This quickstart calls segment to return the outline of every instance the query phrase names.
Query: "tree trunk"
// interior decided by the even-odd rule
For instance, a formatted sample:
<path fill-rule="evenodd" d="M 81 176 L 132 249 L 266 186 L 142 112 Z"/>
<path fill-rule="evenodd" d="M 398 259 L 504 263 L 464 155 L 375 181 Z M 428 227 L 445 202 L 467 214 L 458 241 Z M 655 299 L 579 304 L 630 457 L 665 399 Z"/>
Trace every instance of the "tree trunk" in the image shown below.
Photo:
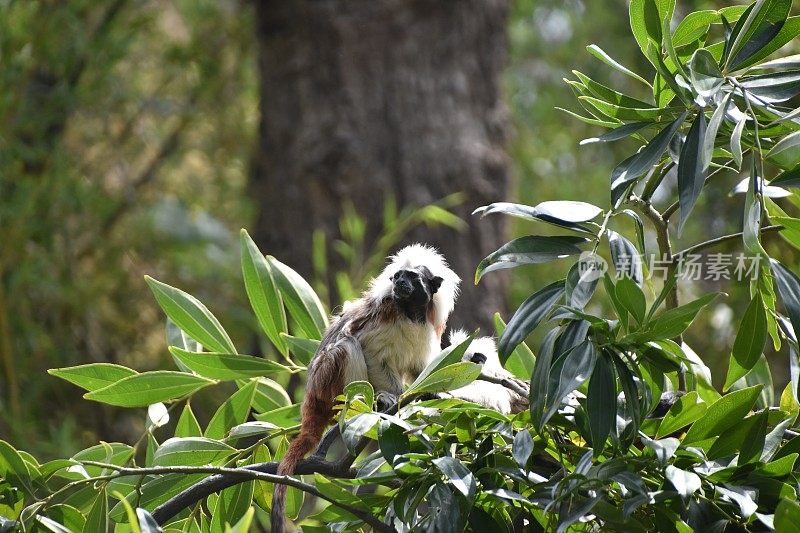
<path fill-rule="evenodd" d="M 260 137 L 251 191 L 260 213 L 253 233 L 261 248 L 291 265 L 306 277 L 311 274 L 312 229 L 322 227 L 329 239 L 338 238 L 338 223 L 344 203 L 351 202 L 368 223 L 367 237 L 374 240 L 379 233 L 385 196 L 393 194 L 399 206 L 421 206 L 462 190 L 467 200 L 455 211 L 469 223 L 466 230 L 419 228 L 406 237 L 406 242 L 423 241 L 439 248 L 463 280 L 462 291 L 451 326 L 476 327 L 491 331 L 491 315 L 504 306 L 504 286 L 499 276 L 489 276 L 476 288 L 472 282 L 477 262 L 505 241 L 503 219 L 491 217 L 480 222 L 469 215 L 476 206 L 507 199 L 510 186 L 509 168 L 504 148 L 508 127 L 507 112 L 502 101 L 501 74 L 506 59 L 508 0 L 256 0 L 261 84 Z"/>

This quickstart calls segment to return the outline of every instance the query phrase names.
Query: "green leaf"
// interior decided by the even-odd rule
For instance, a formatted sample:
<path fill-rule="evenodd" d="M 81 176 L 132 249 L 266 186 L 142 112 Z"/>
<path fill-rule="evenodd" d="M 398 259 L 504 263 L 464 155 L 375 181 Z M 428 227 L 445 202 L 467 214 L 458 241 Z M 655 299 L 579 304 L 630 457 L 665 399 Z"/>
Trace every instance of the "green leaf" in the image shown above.
<path fill-rule="evenodd" d="M 577 70 L 571 72 L 580 80 L 579 84 L 586 88 L 588 95 L 596 97 L 604 101 L 617 106 L 639 109 L 652 109 L 653 105 L 621 93 L 594 80 Z"/>
<path fill-rule="evenodd" d="M 463 357 L 477 333 L 477 331 L 471 334 L 463 341 L 459 344 L 454 346 L 452 345 L 445 348 L 434 358 L 432 359 L 420 373 L 415 380 L 409 387 L 410 390 L 419 385 L 423 380 L 433 373 L 441 369 L 449 366 L 461 361 Z"/>
<path fill-rule="evenodd" d="M 156 451 L 153 458 L 153 466 L 198 466 L 223 463 L 227 459 L 236 453 L 236 449 L 219 441 L 203 437 L 187 437 L 183 438 L 173 437 L 164 442 Z"/>
<path fill-rule="evenodd" d="M 660 438 L 669 435 L 698 420 L 707 411 L 707 406 L 699 397 L 696 391 L 691 391 L 678 399 L 672 406 L 661 422 L 656 433 L 656 438 Z"/>
<path fill-rule="evenodd" d="M 755 53 L 749 58 L 740 63 L 736 68 L 739 70 L 747 68 L 759 62 L 777 50 L 793 40 L 800 34 L 800 16 L 793 16 L 788 18 L 774 38 L 765 46 L 759 51 Z"/>
<path fill-rule="evenodd" d="M 516 434 L 512 444 L 512 456 L 517 463 L 521 468 L 526 469 L 526 464 L 534 449 L 534 443 L 529 431 L 526 429 L 521 429 Z"/>
<path fill-rule="evenodd" d="M 716 140 L 719 129 L 724 120 L 725 114 L 729 106 L 733 93 L 729 93 L 716 108 L 708 124 L 704 137 L 701 150 L 702 158 L 702 171 L 706 173 L 712 161 L 713 157 Z"/>
<path fill-rule="evenodd" d="M 775 510 L 774 521 L 775 531 L 779 533 L 800 533 L 800 504 L 795 500 L 787 498 L 781 498 Z"/>
<path fill-rule="evenodd" d="M 697 115 L 687 135 L 682 147 L 678 164 L 677 176 L 679 193 L 680 217 L 678 228 L 678 234 L 682 234 L 682 229 L 698 198 L 704 186 L 708 168 L 704 164 L 704 158 L 702 150 L 705 141 L 706 129 L 706 121 L 704 113 L 700 111 Z"/>
<path fill-rule="evenodd" d="M 800 165 L 800 130 L 781 139 L 774 147 L 767 152 L 766 157 L 784 169 L 789 169 Z M 770 185 L 775 185 L 775 179 Z"/>
<path fill-rule="evenodd" d="M 192 371 L 206 378 L 220 380 L 233 380 L 290 372 L 289 368 L 279 363 L 258 357 L 236 354 L 208 352 L 191 352 L 175 347 L 168 348 L 175 358 Z"/>
<path fill-rule="evenodd" d="M 540 423 L 545 404 L 547 400 L 548 382 L 551 367 L 553 359 L 555 342 L 561 329 L 555 328 L 547 332 L 541 345 L 531 380 L 530 393 L 530 412 L 532 421 L 538 432 L 543 428 Z"/>
<path fill-rule="evenodd" d="M 470 470 L 456 458 L 445 456 L 433 459 L 433 463 L 445 476 L 453 487 L 460 492 L 471 502 L 475 498 L 476 483 L 475 479 Z"/>
<path fill-rule="evenodd" d="M 629 240 L 620 234 L 612 230 L 607 229 L 606 233 L 612 260 L 618 278 L 628 277 L 638 285 L 642 285 L 643 280 L 642 252 Z"/>
<path fill-rule="evenodd" d="M 285 311 L 281 295 L 270 271 L 270 267 L 265 258 L 249 235 L 246 230 L 242 229 L 240 234 L 241 262 L 246 291 L 251 305 L 262 329 L 273 344 L 284 356 L 288 354 L 286 344 L 280 334 L 288 331 Z"/>
<path fill-rule="evenodd" d="M 540 426 L 544 426 L 547 422 L 556 412 L 560 406 L 563 399 L 589 378 L 594 369 L 598 355 L 596 348 L 591 340 L 586 339 L 555 361 L 551 369 L 548 385 L 548 393 L 544 416 L 540 422 Z"/>
<path fill-rule="evenodd" d="M 0 439 L 0 473 L 0 477 L 7 477 L 11 475 L 23 481 L 30 479 L 30 473 L 22 457 L 18 451 L 6 441 Z"/>
<path fill-rule="evenodd" d="M 620 121 L 653 121 L 659 118 L 664 111 L 660 108 L 654 107 L 633 108 L 612 104 L 598 98 L 587 96 L 579 96 L 578 101 L 585 102 L 604 115 Z"/>
<path fill-rule="evenodd" d="M 784 171 L 769 183 L 769 185 L 787 187 L 800 187 L 800 165 L 798 165 L 790 170 Z"/>
<path fill-rule="evenodd" d="M 737 168 L 741 168 L 743 157 L 741 142 L 742 135 L 747 119 L 746 115 L 742 115 L 742 116 L 737 123 L 732 134 L 730 146 L 733 159 L 736 164 Z"/>
<path fill-rule="evenodd" d="M 644 324 L 646 313 L 646 300 L 644 294 L 636 283 L 629 278 L 623 277 L 617 281 L 615 292 L 617 301 L 635 318 L 640 326 Z"/>
<path fill-rule="evenodd" d="M 766 429 L 766 419 L 767 411 L 746 417 L 730 428 L 723 432 L 720 436 L 710 447 L 707 452 L 707 456 L 709 460 L 714 460 L 726 457 L 732 456 L 749 446 L 749 442 L 755 440 L 754 437 L 762 426 Z M 764 444 L 765 432 L 760 433 L 759 453 Z M 747 461 L 743 459 L 736 464 L 744 465 Z M 751 454 L 747 455 L 752 458 Z"/>
<path fill-rule="evenodd" d="M 472 215 L 479 214 L 482 218 L 489 214 L 496 213 L 501 213 L 532 221 L 538 220 L 556 223 L 563 226 L 567 226 L 590 221 L 600 215 L 602 209 L 592 204 L 578 201 L 544 201 L 533 207 L 521 204 L 502 202 L 493 203 L 476 209 Z"/>
<path fill-rule="evenodd" d="M 124 407 L 141 407 L 160 402 L 165 402 L 183 397 L 205 387 L 216 383 L 215 381 L 185 373 L 169 371 L 154 371 L 134 375 L 122 379 L 106 387 L 86 393 L 83 398 L 104 403 Z"/>
<path fill-rule="evenodd" d="M 305 365 L 309 363 L 315 354 L 321 341 L 314 339 L 306 339 L 282 333 L 281 336 L 288 346 L 288 350 L 294 357 L 297 361 Z"/>
<path fill-rule="evenodd" d="M 739 20 L 732 35 L 734 39 L 727 55 L 725 65 L 731 71 L 735 71 L 777 36 L 788 17 L 792 2 L 791 0 L 758 0 L 748 15 Z"/>
<path fill-rule="evenodd" d="M 35 518 L 39 523 L 50 531 L 54 533 L 74 533 L 68 529 L 50 518 L 42 515 L 36 515 Z"/>
<path fill-rule="evenodd" d="M 776 260 L 770 258 L 770 263 L 774 276 L 775 281 L 777 285 L 776 292 L 779 295 L 796 335 L 800 334 L 800 302 L 800 279 L 792 272 Z"/>
<path fill-rule="evenodd" d="M 650 87 L 650 83 L 640 76 L 624 66 L 612 58 L 597 45 L 592 44 L 587 47 L 589 53 L 614 69 L 635 79 Z"/>
<path fill-rule="evenodd" d="M 763 351 L 767 335 L 767 320 L 763 301 L 759 291 L 748 305 L 737 332 L 732 351 L 727 374 L 723 391 L 727 391 L 733 383 L 747 374 L 757 363 Z"/>
<path fill-rule="evenodd" d="M 466 385 L 474 381 L 481 374 L 481 366 L 477 364 L 469 362 L 458 362 L 448 366 L 437 370 L 431 373 L 411 386 L 405 391 L 404 396 L 425 392 L 437 392 L 450 391 Z"/>
<path fill-rule="evenodd" d="M 535 264 L 548 262 L 573 255 L 578 255 L 582 251 L 577 245 L 587 242 L 586 238 L 574 236 L 525 236 L 511 241 L 507 243 L 481 261 L 476 269 L 475 280 L 476 285 L 484 274 L 497 270 L 512 268 L 526 264 Z"/>
<path fill-rule="evenodd" d="M 718 296 L 717 292 L 703 296 L 694 301 L 676 308 L 666 310 L 650 321 L 644 329 L 630 336 L 638 342 L 645 342 L 655 340 L 674 338 L 683 333 L 688 327 L 702 308 L 707 305 Z"/>
<path fill-rule="evenodd" d="M 134 455 L 134 449 L 130 445 L 119 443 L 104 443 L 96 445 L 76 453 L 72 458 L 77 461 L 81 462 L 86 461 L 93 461 L 106 463 L 121 466 L 126 464 Z M 110 473 L 108 469 L 88 464 L 83 466 L 89 475 L 94 477 Z"/>
<path fill-rule="evenodd" d="M 651 0 L 632 0 L 629 7 L 629 15 L 630 25 L 635 38 L 642 52 L 651 63 L 655 63 L 655 55 L 660 53 L 662 40 L 662 22 L 658 7 L 655 1 Z"/>
<path fill-rule="evenodd" d="M 161 308 L 175 324 L 209 350 L 226 353 L 236 353 L 236 350 L 230 338 L 214 315 L 196 298 L 181 290 L 158 281 L 146 275 L 145 279 Z"/>
<path fill-rule="evenodd" d="M 757 175 L 756 158 L 751 159 L 751 168 L 747 191 L 745 197 L 742 235 L 745 247 L 751 254 L 759 254 L 764 252 L 760 242 L 760 236 L 762 213 L 762 206 L 756 191 L 761 187 L 759 175 Z"/>
<path fill-rule="evenodd" d="M 202 435 L 202 431 L 189 403 L 187 402 L 177 423 L 175 430 L 175 437 L 198 437 Z"/>
<path fill-rule="evenodd" d="M 619 164 L 613 171 L 611 177 L 612 201 L 616 205 L 621 198 L 621 193 L 634 181 L 655 165 L 666 151 L 671 140 L 686 118 L 688 112 L 685 112 L 674 121 L 664 128 L 640 151 Z"/>
<path fill-rule="evenodd" d="M 508 370 L 518 378 L 525 380 L 529 380 L 535 364 L 535 356 L 529 347 L 522 341 L 513 351 L 506 361 L 505 366 Z M 494 319 L 496 334 L 500 337 L 507 326 L 498 313 L 494 313 Z"/>
<path fill-rule="evenodd" d="M 108 363 L 92 363 L 90 364 L 61 368 L 49 369 L 48 373 L 74 384 L 88 391 L 91 391 L 103 388 L 124 378 L 138 374 L 135 370 L 119 365 Z"/>
<path fill-rule="evenodd" d="M 670 481 L 680 495 L 685 498 L 689 497 L 701 487 L 701 482 L 700 478 L 697 474 L 679 469 L 672 465 L 668 465 L 665 470 L 665 478 Z"/>
<path fill-rule="evenodd" d="M 140 507 L 136 509 L 136 514 L 142 533 L 163 533 L 163 531 L 150 513 L 146 510 Z"/>
<path fill-rule="evenodd" d="M 253 495 L 253 480 L 248 482 L 240 483 L 226 489 L 221 492 L 212 513 L 212 519 L 210 527 L 210 531 L 222 531 L 225 525 L 235 523 L 243 517 L 250 507 Z"/>
<path fill-rule="evenodd" d="M 287 309 L 302 331 L 310 338 L 319 339 L 328 324 L 327 315 L 318 297 L 309 284 L 295 271 L 272 256 L 267 256 L 266 259 Z"/>
<path fill-rule="evenodd" d="M 86 523 L 84 526 L 83 531 L 96 531 L 102 533 L 108 532 L 108 498 L 105 489 L 100 489 L 89 513 L 86 517 Z"/>
<path fill-rule="evenodd" d="M 706 98 L 712 98 L 720 89 L 724 81 L 723 75 L 719 68 L 715 59 L 708 50 L 701 48 L 694 52 L 689 64 L 689 72 L 692 85 L 697 93 Z"/>
<path fill-rule="evenodd" d="M 769 103 L 779 102 L 783 102 L 788 100 L 800 93 L 800 70 L 793 70 L 791 71 L 772 73 L 763 75 L 751 76 L 744 78 L 740 81 L 740 85 L 744 88 L 749 95 L 755 96 L 758 100 Z M 761 104 L 757 100 L 756 104 Z"/>
<path fill-rule="evenodd" d="M 319 473 L 315 473 L 315 485 L 322 494 L 334 501 L 344 503 L 361 510 L 368 511 L 369 509 L 367 505 L 359 496 L 344 489 L 334 482 Z M 342 511 L 349 517 L 353 517 L 352 520 L 356 520 L 355 517 L 346 511 Z"/>
<path fill-rule="evenodd" d="M 263 509 L 271 509 L 271 504 L 273 488 L 273 484 L 260 480 L 254 480 L 254 502 Z M 255 464 L 269 462 L 272 458 L 269 448 L 264 444 L 258 444 L 254 450 L 251 460 L 251 464 Z"/>
<path fill-rule="evenodd" d="M 596 261 L 589 257 L 589 260 L 581 259 L 571 267 L 565 282 L 565 296 L 567 305 L 582 310 L 591 298 L 596 288 L 599 279 L 602 275 L 601 267 Z"/>
<path fill-rule="evenodd" d="M 284 388 L 275 381 L 268 378 L 259 378 L 257 381 L 256 393 L 253 402 L 253 406 L 256 411 L 262 413 L 269 412 L 277 408 L 289 406 L 292 402 Z"/>
<path fill-rule="evenodd" d="M 590 379 L 588 388 L 586 408 L 592 439 L 592 445 L 596 456 L 602 452 L 605 443 L 615 423 L 616 413 L 617 393 L 613 363 L 605 352 L 600 352 Z"/>
<path fill-rule="evenodd" d="M 549 313 L 555 303 L 563 296 L 565 289 L 564 280 L 553 283 L 541 289 L 526 299 L 520 306 L 512 317 L 498 342 L 498 353 L 503 364 L 516 346 L 520 344 L 539 324 Z"/>
<path fill-rule="evenodd" d="M 652 124 L 652 122 L 633 122 L 625 124 L 597 137 L 588 138 L 581 141 L 580 145 L 592 144 L 599 142 L 610 142 L 626 138 L 635 133 Z"/>
<path fill-rule="evenodd" d="M 602 120 L 595 117 L 586 117 L 567 109 L 559 107 L 555 107 L 556 110 L 561 111 L 566 113 L 572 117 L 577 119 L 583 122 L 591 125 L 603 127 L 608 128 L 614 128 L 620 125 L 616 122 L 607 120 Z"/>
<path fill-rule="evenodd" d="M 720 22 L 720 13 L 712 10 L 702 10 L 689 13 L 676 27 L 672 37 L 673 46 L 677 48 L 691 44 L 706 36 L 711 25 Z"/>
<path fill-rule="evenodd" d="M 283 428 L 291 428 L 297 425 L 300 421 L 300 409 L 301 405 L 298 403 L 278 408 L 262 414 L 254 415 L 257 420 L 271 423 Z"/>
<path fill-rule="evenodd" d="M 246 422 L 254 396 L 256 387 L 256 381 L 250 381 L 235 393 L 219 407 L 212 418 L 209 422 L 204 435 L 208 438 L 213 439 L 220 439 L 224 437 L 228 430 L 237 425 Z"/>
<path fill-rule="evenodd" d="M 726 430 L 741 421 L 754 405 L 763 386 L 754 386 L 727 394 L 709 406 L 704 415 L 694 423 L 682 442 L 686 445 L 719 435 Z"/>

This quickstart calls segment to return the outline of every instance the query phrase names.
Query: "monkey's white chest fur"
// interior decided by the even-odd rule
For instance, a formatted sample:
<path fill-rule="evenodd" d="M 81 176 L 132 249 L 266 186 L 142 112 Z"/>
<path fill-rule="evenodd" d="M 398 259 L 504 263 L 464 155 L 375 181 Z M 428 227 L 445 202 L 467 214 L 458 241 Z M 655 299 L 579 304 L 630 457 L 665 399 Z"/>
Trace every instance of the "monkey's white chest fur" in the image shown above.
<path fill-rule="evenodd" d="M 439 348 L 438 338 L 432 325 L 427 322 L 419 323 L 401 319 L 388 323 L 384 323 L 358 336 L 364 356 L 367 376 L 356 379 L 368 379 L 376 391 L 385 391 L 395 395 L 401 394 L 404 389 L 403 379 L 413 379 L 424 368 L 431 357 Z M 352 381 L 353 376 L 346 376 L 346 381 Z"/>

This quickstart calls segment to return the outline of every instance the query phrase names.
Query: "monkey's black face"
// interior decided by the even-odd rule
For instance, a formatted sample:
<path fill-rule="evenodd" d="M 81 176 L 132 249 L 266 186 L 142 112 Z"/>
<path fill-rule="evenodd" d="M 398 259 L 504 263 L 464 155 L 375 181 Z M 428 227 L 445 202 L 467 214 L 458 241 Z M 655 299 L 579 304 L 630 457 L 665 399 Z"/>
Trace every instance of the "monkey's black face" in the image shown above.
<path fill-rule="evenodd" d="M 412 269 L 405 269 L 397 271 L 391 278 L 393 285 L 392 296 L 398 306 L 411 320 L 425 322 L 427 306 L 440 287 L 443 280 L 440 276 L 433 276 L 425 266 Z"/>

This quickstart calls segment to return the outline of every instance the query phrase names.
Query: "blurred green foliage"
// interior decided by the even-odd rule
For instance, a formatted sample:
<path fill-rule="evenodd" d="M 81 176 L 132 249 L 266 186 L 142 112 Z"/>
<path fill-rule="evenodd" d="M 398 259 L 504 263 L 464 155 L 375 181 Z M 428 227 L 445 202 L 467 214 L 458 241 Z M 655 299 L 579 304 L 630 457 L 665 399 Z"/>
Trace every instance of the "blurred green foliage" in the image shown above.
<path fill-rule="evenodd" d="M 0 432 L 12 439 L 38 443 L 45 453 L 58 453 L 99 437 L 77 434 L 77 427 L 103 431 L 107 436 L 126 435 L 129 420 L 116 421 L 109 413 L 76 404 L 74 392 L 40 376 L 46 368 L 82 360 L 132 362 L 153 368 L 164 355 L 163 327 L 142 280 L 143 272 L 165 272 L 201 294 L 214 294 L 216 301 L 235 310 L 244 298 L 228 281 L 237 274 L 221 258 L 228 254 L 236 236 L 230 229 L 248 223 L 252 212 L 245 195 L 248 162 L 257 122 L 257 93 L 250 10 L 236 1 L 107 1 L 14 0 L 0 3 L 0 335 Z M 59 428 L 46 433 L 55 412 L 59 414 Z M 233 331 L 250 330 L 243 318 Z"/>

